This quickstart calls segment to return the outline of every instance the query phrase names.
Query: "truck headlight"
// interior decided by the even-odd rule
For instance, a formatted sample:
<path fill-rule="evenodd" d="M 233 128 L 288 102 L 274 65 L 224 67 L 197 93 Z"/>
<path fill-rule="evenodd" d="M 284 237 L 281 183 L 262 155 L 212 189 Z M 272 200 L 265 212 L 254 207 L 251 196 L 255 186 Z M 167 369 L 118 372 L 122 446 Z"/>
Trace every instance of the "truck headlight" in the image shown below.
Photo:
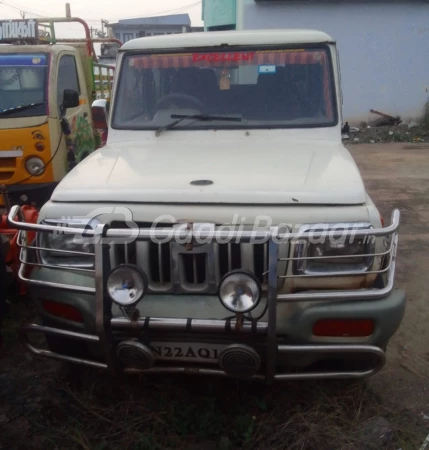
<path fill-rule="evenodd" d="M 321 242 L 313 242 L 306 240 L 298 241 L 295 245 L 294 254 L 294 258 L 309 258 L 305 259 L 294 260 L 293 271 L 296 274 L 311 274 L 335 272 L 366 272 L 372 265 L 374 258 L 371 254 L 374 253 L 375 244 L 375 240 L 369 235 L 365 237 L 354 238 L 350 239 L 350 236 L 339 238 L 331 238 L 329 235 L 329 226 L 323 229 L 328 233 Z M 362 223 L 357 224 L 347 224 L 344 230 L 360 230 L 373 228 L 370 224 Z M 304 232 L 313 232 L 322 231 L 315 228 L 308 229 L 311 226 L 305 226 Z M 343 230 L 334 228 L 337 232 Z"/>
<path fill-rule="evenodd" d="M 38 256 L 42 264 L 60 266 L 87 268 L 94 268 L 94 246 L 91 240 L 82 236 L 78 235 L 62 233 L 48 233 L 42 232 L 37 235 Z M 71 227 L 84 229 L 92 228 L 97 224 L 92 221 L 73 221 L 60 219 L 56 220 L 49 219 L 42 222 L 44 224 L 63 226 L 67 225 Z M 55 251 L 42 250 L 44 249 L 51 249 Z"/>
<path fill-rule="evenodd" d="M 27 159 L 25 163 L 25 168 L 27 172 L 31 175 L 35 176 L 38 175 L 42 175 L 45 171 L 45 167 L 44 163 L 42 159 L 34 156 Z"/>

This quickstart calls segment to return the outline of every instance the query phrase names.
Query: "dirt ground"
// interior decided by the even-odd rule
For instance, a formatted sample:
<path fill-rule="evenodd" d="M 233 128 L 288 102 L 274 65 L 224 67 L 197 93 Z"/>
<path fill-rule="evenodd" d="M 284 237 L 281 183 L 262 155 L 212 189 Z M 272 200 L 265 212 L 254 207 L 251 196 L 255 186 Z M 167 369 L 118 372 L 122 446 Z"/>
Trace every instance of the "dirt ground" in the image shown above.
<path fill-rule="evenodd" d="M 388 354 L 389 363 L 384 371 L 373 380 L 374 387 L 389 401 L 399 401 L 410 406 L 419 405 L 429 411 L 429 346 L 429 329 L 428 325 L 429 313 L 428 275 L 429 259 L 429 145 L 392 143 L 388 144 L 350 145 L 349 149 L 361 171 L 367 190 L 388 222 L 392 210 L 397 207 L 401 213 L 401 219 L 397 265 L 396 286 L 406 290 L 407 294 L 406 316 L 399 330 L 390 343 Z"/>
<path fill-rule="evenodd" d="M 363 175 L 367 188 L 388 223 L 392 209 L 399 208 L 402 213 L 397 266 L 397 287 L 407 290 L 408 300 L 405 320 L 388 347 L 388 363 L 381 373 L 364 382 L 311 382 L 289 383 L 268 387 L 232 380 L 162 377 L 113 379 L 107 374 L 94 371 L 70 371 L 59 363 L 39 360 L 28 353 L 18 341 L 18 326 L 32 318 L 34 310 L 28 300 L 20 298 L 13 302 L 6 324 L 4 349 L 0 362 L 0 449 L 125 449 L 146 450 L 153 449 L 230 450 L 239 448 L 269 450 L 279 449 L 314 450 L 333 449 L 358 450 L 371 449 L 406 450 L 419 449 L 429 431 L 429 328 L 428 281 L 429 259 L 429 230 L 426 222 L 429 218 L 429 146 L 393 143 L 389 144 L 351 145 L 350 149 Z"/>

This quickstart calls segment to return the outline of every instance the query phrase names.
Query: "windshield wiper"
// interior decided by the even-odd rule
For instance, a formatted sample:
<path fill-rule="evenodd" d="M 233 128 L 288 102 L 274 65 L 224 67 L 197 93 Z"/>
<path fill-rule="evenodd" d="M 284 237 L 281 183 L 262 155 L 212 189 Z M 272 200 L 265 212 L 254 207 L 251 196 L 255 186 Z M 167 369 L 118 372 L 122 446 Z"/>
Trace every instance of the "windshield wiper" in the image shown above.
<path fill-rule="evenodd" d="M 165 130 L 169 130 L 173 128 L 184 120 L 188 119 L 192 119 L 198 121 L 221 121 L 236 122 L 240 122 L 243 120 L 239 117 L 224 116 L 208 115 L 200 114 L 192 115 L 188 115 L 174 114 L 169 117 L 176 120 L 158 129 L 155 134 L 158 136 Z"/>
<path fill-rule="evenodd" d="M 41 106 L 46 104 L 46 102 L 41 102 L 39 103 L 34 103 L 25 105 L 21 105 L 13 108 L 7 109 L 0 111 L 0 116 L 8 115 L 18 111 L 22 111 L 36 107 Z"/>

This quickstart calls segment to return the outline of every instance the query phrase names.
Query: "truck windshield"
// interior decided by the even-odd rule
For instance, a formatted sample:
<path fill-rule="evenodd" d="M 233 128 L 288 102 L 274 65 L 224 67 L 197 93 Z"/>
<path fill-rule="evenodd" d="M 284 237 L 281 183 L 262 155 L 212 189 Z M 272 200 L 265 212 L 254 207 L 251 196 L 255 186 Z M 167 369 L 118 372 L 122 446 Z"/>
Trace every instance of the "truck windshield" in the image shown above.
<path fill-rule="evenodd" d="M 4 54 L 0 53 L 0 112 L 10 110 L 7 115 L 3 114 L 0 119 L 34 116 L 41 116 L 47 114 L 46 83 L 47 79 L 48 59 L 46 54 Z M 34 105 L 29 108 L 28 105 Z"/>
<path fill-rule="evenodd" d="M 257 49 L 234 51 L 221 51 L 163 54 L 126 55 L 123 60 L 113 115 L 112 127 L 122 129 L 159 129 L 170 123 L 172 114 L 237 117 L 235 121 L 212 120 L 208 121 L 184 120 L 173 129 L 212 129 L 312 127 L 333 125 L 337 123 L 331 61 L 326 47 L 319 48 Z"/>

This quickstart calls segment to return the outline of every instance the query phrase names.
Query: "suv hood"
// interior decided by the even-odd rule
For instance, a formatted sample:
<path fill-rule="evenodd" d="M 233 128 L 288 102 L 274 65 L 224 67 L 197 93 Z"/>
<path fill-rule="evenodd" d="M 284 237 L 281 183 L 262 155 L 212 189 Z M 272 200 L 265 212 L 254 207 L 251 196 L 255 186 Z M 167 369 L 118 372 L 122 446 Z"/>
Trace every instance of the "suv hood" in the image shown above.
<path fill-rule="evenodd" d="M 365 202 L 365 189 L 359 172 L 352 157 L 340 142 L 332 141 L 293 139 L 259 139 L 215 140 L 211 142 L 167 139 L 160 138 L 141 142 L 127 142 L 111 144 L 93 153 L 72 170 L 57 187 L 52 196 L 52 201 L 71 202 L 102 202 L 252 204 L 361 204 Z M 194 185 L 190 183 L 199 180 L 209 180 L 210 184 Z"/>

